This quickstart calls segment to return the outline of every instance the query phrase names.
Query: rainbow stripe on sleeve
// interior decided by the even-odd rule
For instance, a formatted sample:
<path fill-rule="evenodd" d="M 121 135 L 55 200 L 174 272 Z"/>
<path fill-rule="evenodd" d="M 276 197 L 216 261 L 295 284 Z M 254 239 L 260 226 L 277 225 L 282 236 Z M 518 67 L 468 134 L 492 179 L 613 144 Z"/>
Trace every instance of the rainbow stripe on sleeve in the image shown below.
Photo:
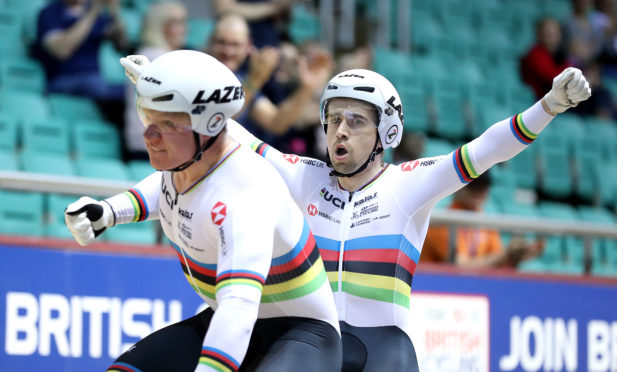
<path fill-rule="evenodd" d="M 529 145 L 532 142 L 537 138 L 538 134 L 535 134 L 528 129 L 524 124 L 522 118 L 522 114 L 519 114 L 512 117 L 510 121 L 510 128 L 516 139 L 525 145 Z"/>
<path fill-rule="evenodd" d="M 228 354 L 220 350 L 210 347 L 203 347 L 200 355 L 199 364 L 206 365 L 218 371 L 223 372 L 236 372 L 239 368 L 239 363 L 232 357 Z"/>
<path fill-rule="evenodd" d="M 467 144 L 465 144 L 454 151 L 452 155 L 454 167 L 462 183 L 468 183 L 480 176 L 475 170 L 472 164 L 471 160 L 469 156 Z"/>
<path fill-rule="evenodd" d="M 215 290 L 217 291 L 220 289 L 229 285 L 234 285 L 238 284 L 254 286 L 261 292 L 262 291 L 265 280 L 259 273 L 247 270 L 232 270 L 223 272 L 217 277 Z"/>
<path fill-rule="evenodd" d="M 267 143 L 257 140 L 259 141 L 256 141 L 251 144 L 251 148 L 258 154 L 263 157 L 266 157 L 266 153 L 270 147 Z"/>
<path fill-rule="evenodd" d="M 135 215 L 132 222 L 138 222 L 143 221 L 147 219 L 149 214 L 149 210 L 143 195 L 139 190 L 135 189 L 130 189 L 124 193 L 129 199 L 134 207 Z"/>

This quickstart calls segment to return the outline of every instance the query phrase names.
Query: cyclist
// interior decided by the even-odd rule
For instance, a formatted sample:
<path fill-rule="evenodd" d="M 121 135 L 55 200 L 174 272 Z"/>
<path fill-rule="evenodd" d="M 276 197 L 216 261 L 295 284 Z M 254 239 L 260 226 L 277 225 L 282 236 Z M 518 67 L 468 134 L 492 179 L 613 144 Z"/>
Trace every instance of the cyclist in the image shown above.
<path fill-rule="evenodd" d="M 270 371 L 332 371 L 340 369 L 342 356 L 339 329 L 334 301 L 321 258 L 306 220 L 291 198 L 282 178 L 270 164 L 229 137 L 226 132 L 226 122 L 243 106 L 242 86 L 232 72 L 211 56 L 195 51 L 174 51 L 161 56 L 147 67 L 137 82 L 137 108 L 146 128 L 144 134 L 151 165 L 158 170 L 127 191 L 101 201 L 83 197 L 68 206 L 65 213 L 66 224 L 78 242 L 84 246 L 113 225 L 160 218 L 163 230 L 177 252 L 182 268 L 189 283 L 210 307 L 195 316 L 157 331 L 138 342 L 115 361 L 108 371 L 228 371 L 247 370 Z"/>
<path fill-rule="evenodd" d="M 480 136 L 447 155 L 410 161 L 396 166 L 383 162 L 383 150 L 396 147 L 400 143 L 404 118 L 401 100 L 394 86 L 384 77 L 372 71 L 360 69 L 345 71 L 334 76 L 328 83 L 321 98 L 321 121 L 326 132 L 328 156 L 328 162 L 281 153 L 257 139 L 234 121 L 228 125 L 230 134 L 241 143 L 251 145 L 255 151 L 270 161 L 283 177 L 293 197 L 304 213 L 315 235 L 335 297 L 343 341 L 343 371 L 418 371 L 418 364 L 411 338 L 410 295 L 412 280 L 428 227 L 431 210 L 438 201 L 466 185 L 495 164 L 509 159 L 527 147 L 556 115 L 587 99 L 592 94 L 588 83 L 579 69 L 568 68 L 555 78 L 551 90 L 539 101 L 522 113 L 495 123 Z M 125 66 L 127 73 L 137 76 L 147 60 L 141 57 L 130 57 Z"/>

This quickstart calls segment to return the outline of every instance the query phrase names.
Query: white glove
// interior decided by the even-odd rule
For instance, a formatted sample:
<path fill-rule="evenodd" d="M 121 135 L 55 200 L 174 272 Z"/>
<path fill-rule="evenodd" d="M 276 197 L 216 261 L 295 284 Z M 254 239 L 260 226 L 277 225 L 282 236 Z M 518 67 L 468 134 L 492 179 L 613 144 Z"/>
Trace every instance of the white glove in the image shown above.
<path fill-rule="evenodd" d="M 139 77 L 144 69 L 150 62 L 147 56 L 141 55 L 130 55 L 120 59 L 120 63 L 125 69 L 125 74 L 133 84 L 136 84 Z"/>
<path fill-rule="evenodd" d="M 68 205 L 65 211 L 65 223 L 76 241 L 82 246 L 90 243 L 106 229 L 114 225 L 115 218 L 111 206 L 106 202 L 99 202 L 89 197 L 82 197 L 78 200 Z"/>
<path fill-rule="evenodd" d="M 576 68 L 570 67 L 563 71 L 553 79 L 552 89 L 544 96 L 544 101 L 551 112 L 556 114 L 565 112 L 568 108 L 577 106 L 579 102 L 586 100 L 591 96 L 591 90 L 587 81 L 580 70 Z"/>

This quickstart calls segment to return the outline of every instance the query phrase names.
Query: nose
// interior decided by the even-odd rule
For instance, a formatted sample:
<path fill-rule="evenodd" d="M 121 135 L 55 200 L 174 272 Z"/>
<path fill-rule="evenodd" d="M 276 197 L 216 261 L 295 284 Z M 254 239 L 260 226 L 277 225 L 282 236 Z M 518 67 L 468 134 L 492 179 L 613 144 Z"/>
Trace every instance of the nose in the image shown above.
<path fill-rule="evenodd" d="M 337 126 L 336 133 L 336 137 L 339 138 L 348 138 L 349 136 L 349 128 L 347 123 L 347 119 L 344 118 L 341 123 Z"/>
<path fill-rule="evenodd" d="M 148 125 L 143 133 L 143 137 L 147 140 L 151 140 L 156 138 L 160 138 L 160 133 L 157 129 L 155 125 Z"/>

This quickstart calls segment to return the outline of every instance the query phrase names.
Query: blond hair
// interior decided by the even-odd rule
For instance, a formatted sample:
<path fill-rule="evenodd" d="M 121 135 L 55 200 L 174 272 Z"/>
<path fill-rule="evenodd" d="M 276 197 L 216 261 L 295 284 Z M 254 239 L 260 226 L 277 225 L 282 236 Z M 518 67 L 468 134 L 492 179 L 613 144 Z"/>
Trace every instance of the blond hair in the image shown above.
<path fill-rule="evenodd" d="M 163 49 L 170 50 L 171 48 L 165 37 L 164 30 L 165 26 L 169 20 L 171 20 L 177 11 L 180 10 L 186 14 L 186 8 L 182 3 L 173 1 L 165 1 L 152 4 L 144 17 L 141 32 L 141 40 L 143 46 L 153 47 Z"/>

